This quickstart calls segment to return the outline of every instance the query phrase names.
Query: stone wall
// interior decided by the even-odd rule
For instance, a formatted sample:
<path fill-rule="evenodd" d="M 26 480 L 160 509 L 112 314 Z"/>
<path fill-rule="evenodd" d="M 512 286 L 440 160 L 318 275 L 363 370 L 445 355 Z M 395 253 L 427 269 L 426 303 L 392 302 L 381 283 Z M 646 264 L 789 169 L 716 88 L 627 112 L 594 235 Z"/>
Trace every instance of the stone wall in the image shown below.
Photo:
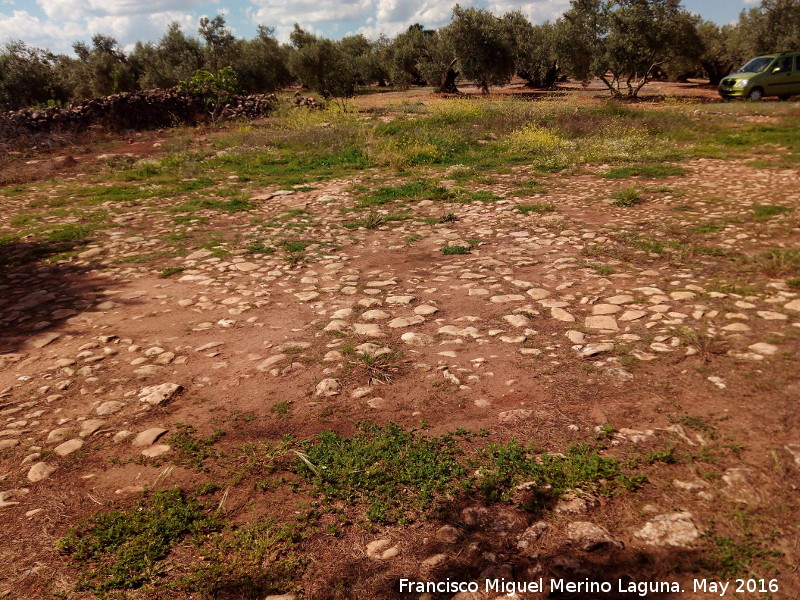
<path fill-rule="evenodd" d="M 65 107 L 51 107 L 39 109 L 26 109 L 0 114 L 0 142 L 13 145 L 30 142 L 49 134 L 62 135 L 79 133 L 95 128 L 116 132 L 160 128 L 186 124 L 191 125 L 211 121 L 211 116 L 202 95 L 174 88 L 165 90 L 151 90 L 122 93 L 71 104 Z M 277 105 L 278 101 L 275 95 L 261 95 L 234 96 L 221 112 L 218 119 L 257 118 L 269 114 Z"/>

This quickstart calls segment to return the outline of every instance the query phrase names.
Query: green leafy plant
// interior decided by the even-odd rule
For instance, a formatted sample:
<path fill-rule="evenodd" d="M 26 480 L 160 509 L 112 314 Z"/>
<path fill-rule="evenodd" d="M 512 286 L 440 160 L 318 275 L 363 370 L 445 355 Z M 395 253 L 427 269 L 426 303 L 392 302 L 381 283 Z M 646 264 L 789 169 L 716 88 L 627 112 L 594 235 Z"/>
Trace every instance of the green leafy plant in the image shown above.
<path fill-rule="evenodd" d="M 204 511 L 202 506 L 176 487 L 154 493 L 148 498 L 143 498 L 130 510 L 99 513 L 88 518 L 71 528 L 66 536 L 57 543 L 58 547 L 69 555 L 76 564 L 82 567 L 78 589 L 102 593 L 119 589 L 134 589 L 154 580 L 164 573 L 162 562 L 169 554 L 173 546 L 185 537 L 212 531 L 220 527 L 219 522 Z"/>

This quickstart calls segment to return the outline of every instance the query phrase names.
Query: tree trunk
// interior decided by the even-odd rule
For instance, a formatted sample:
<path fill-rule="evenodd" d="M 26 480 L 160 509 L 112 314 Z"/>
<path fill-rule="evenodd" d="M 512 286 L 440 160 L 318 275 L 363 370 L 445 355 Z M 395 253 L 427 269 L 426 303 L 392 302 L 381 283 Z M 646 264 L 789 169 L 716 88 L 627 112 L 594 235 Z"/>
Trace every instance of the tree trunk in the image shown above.
<path fill-rule="evenodd" d="M 450 64 L 450 65 L 441 78 L 439 90 L 440 93 L 458 93 L 458 90 L 456 86 L 456 80 L 460 72 L 454 70 L 454 66 L 456 62 L 455 58 Z"/>
<path fill-rule="evenodd" d="M 546 73 L 544 79 L 543 83 L 543 87 L 550 88 L 554 86 L 556 82 L 560 69 L 555 61 L 553 63 Z"/>

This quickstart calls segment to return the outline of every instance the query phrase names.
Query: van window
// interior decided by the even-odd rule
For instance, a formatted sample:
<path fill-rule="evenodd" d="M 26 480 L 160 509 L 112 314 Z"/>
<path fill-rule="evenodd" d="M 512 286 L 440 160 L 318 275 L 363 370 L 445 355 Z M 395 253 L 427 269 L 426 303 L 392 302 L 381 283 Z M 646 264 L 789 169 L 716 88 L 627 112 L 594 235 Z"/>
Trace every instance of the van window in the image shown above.
<path fill-rule="evenodd" d="M 796 72 L 800 72 L 800 56 L 796 56 L 798 57 L 795 57 L 795 70 Z"/>
<path fill-rule="evenodd" d="M 788 72 L 792 71 L 792 64 L 793 60 L 792 57 L 784 57 L 777 60 L 773 68 L 773 72 L 777 73 L 781 73 Z"/>
<path fill-rule="evenodd" d="M 771 64 L 773 59 L 769 57 L 759 57 L 751 60 L 737 71 L 739 73 L 761 73 Z"/>

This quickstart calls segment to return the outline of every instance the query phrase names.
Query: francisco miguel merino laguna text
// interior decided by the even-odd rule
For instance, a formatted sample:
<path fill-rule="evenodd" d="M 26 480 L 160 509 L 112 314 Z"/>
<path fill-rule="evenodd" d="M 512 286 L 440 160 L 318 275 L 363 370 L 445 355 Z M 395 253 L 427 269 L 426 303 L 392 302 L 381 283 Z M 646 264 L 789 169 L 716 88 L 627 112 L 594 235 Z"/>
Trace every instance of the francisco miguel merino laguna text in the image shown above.
<path fill-rule="evenodd" d="M 574 581 L 559 579 L 548 579 L 549 587 L 545 587 L 545 578 L 532 581 L 508 581 L 504 579 L 485 579 L 483 585 L 483 591 L 504 593 L 510 596 L 519 593 L 553 592 L 608 593 L 614 591 L 620 593 L 629 593 L 644 597 L 651 593 L 684 592 L 678 582 L 654 581 L 643 581 L 637 582 L 618 579 L 616 587 L 609 581 Z M 399 592 L 404 593 L 435 593 L 480 592 L 480 584 L 475 581 L 456 581 L 448 578 L 443 581 L 427 582 L 404 579 L 399 580 Z"/>

